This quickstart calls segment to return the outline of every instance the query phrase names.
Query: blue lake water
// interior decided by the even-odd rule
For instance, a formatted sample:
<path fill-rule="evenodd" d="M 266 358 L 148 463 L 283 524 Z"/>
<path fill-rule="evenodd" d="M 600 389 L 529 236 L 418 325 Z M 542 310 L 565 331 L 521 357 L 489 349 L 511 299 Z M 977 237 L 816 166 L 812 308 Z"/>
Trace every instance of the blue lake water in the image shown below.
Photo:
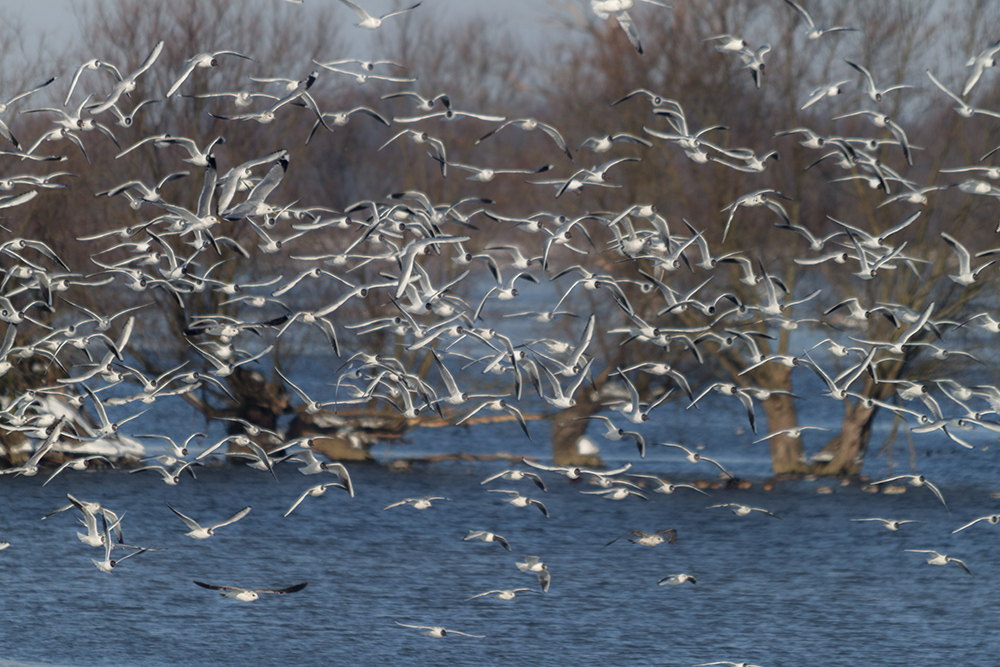
<path fill-rule="evenodd" d="M 710 497 L 686 489 L 618 502 L 580 493 L 597 487 L 546 473 L 547 494 L 528 482 L 479 482 L 507 466 L 498 462 L 418 463 L 398 473 L 382 465 L 350 465 L 357 498 L 336 489 L 305 501 L 287 518 L 281 517 L 302 491 L 326 478 L 300 475 L 290 463 L 278 467 L 278 480 L 240 465 L 205 467 L 173 488 L 151 473 L 65 473 L 43 488 L 44 476 L 0 479 L 0 539 L 12 544 L 0 553 L 0 665 L 143 666 L 147 665 L 514 664 L 685 664 L 727 660 L 764 665 L 928 665 L 996 665 L 1000 638 L 991 623 L 1000 594 L 996 548 L 1000 528 L 983 522 L 953 536 L 951 531 L 974 518 L 999 511 L 996 447 L 959 448 L 943 438 L 917 439 L 916 467 L 941 487 L 951 513 L 926 489 L 909 487 L 902 495 L 872 494 L 827 480 L 781 482 L 764 491 L 769 466 L 765 446 L 739 430 L 739 408 L 730 422 L 711 409 L 696 415 L 669 404 L 643 429 L 651 437 L 707 445 L 704 451 L 753 484 L 748 490 L 710 490 Z M 548 423 L 532 422 L 533 444 L 513 424 L 416 430 L 402 443 L 373 450 L 382 459 L 454 452 L 547 456 Z M 105 575 L 92 565 L 104 551 L 86 546 L 74 536 L 80 527 L 70 511 L 43 521 L 39 518 L 66 503 L 66 492 L 122 513 L 126 542 L 166 550 L 140 554 Z M 678 481 L 715 478 L 711 467 L 694 467 L 675 451 L 653 447 L 643 461 L 629 445 L 602 443 L 608 465 L 631 461 L 635 472 L 659 473 Z M 526 555 L 540 556 L 553 576 L 548 594 L 521 593 L 512 601 L 466 598 L 490 590 L 539 585 L 514 565 Z M 243 603 L 195 586 L 193 580 L 255 588 L 278 588 L 309 581 L 303 592 Z M 248 516 L 205 541 L 192 540 L 164 502 L 206 524 L 221 520 L 250 504 Z M 678 543 L 650 548 L 612 539 L 637 528 L 648 532 L 670 527 L 679 531 Z M 550 519 L 531 507 L 515 508 L 486 488 L 514 488 L 547 504 Z M 974 577 L 954 565 L 935 567 L 906 549 L 934 549 L 965 560 Z M 423 512 L 405 506 L 382 511 L 392 501 L 437 494 L 451 499 Z M 396 622 L 447 628 L 486 637 L 429 638 Z M 729 502 L 767 508 L 781 520 L 756 513 L 744 518 L 707 505 Z M 472 529 L 499 532 L 513 549 L 462 538 Z M 863 516 L 918 520 L 893 533 L 872 522 L 850 522 Z M 696 576 L 697 585 L 657 586 L 659 578 L 681 572 Z M 882 477 L 887 460 L 872 453 L 865 472 Z M 896 452 L 897 472 L 909 472 L 906 453 Z M 888 426 L 876 432 L 875 449 Z"/>

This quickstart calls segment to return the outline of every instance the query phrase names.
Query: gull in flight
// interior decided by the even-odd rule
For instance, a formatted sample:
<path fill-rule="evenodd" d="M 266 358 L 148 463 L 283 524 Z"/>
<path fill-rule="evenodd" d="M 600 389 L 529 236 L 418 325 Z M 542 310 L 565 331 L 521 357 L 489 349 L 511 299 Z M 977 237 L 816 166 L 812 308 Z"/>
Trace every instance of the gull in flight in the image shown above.
<path fill-rule="evenodd" d="M 516 507 L 521 507 L 536 506 L 547 519 L 549 517 L 549 513 L 546 507 L 541 501 L 523 496 L 517 490 L 499 489 L 489 489 L 488 492 L 501 493 L 505 493 L 510 494 L 504 501 Z"/>
<path fill-rule="evenodd" d="M 328 487 L 333 487 L 342 488 L 346 490 L 347 488 L 344 484 L 337 482 L 329 482 L 331 483 L 319 484 L 312 487 L 303 492 L 283 516 L 287 517 L 307 496 L 318 497 L 324 494 Z"/>
<path fill-rule="evenodd" d="M 449 501 L 450 499 L 444 497 L 428 496 L 418 498 L 407 498 L 403 500 L 392 503 L 382 508 L 384 510 L 407 504 L 418 510 L 433 508 L 432 501 L 439 500 Z"/>
<path fill-rule="evenodd" d="M 478 539 L 487 543 L 494 542 L 499 544 L 508 551 L 512 551 L 507 539 L 500 535 L 488 531 L 476 530 L 470 530 L 467 536 L 463 538 L 463 541 Z"/>
<path fill-rule="evenodd" d="M 117 103 L 121 96 L 131 93 L 137 87 L 137 79 L 151 67 L 163 50 L 164 42 L 160 39 L 140 66 L 133 72 L 116 83 L 105 100 L 97 104 L 87 107 L 93 116 L 108 110 Z"/>
<path fill-rule="evenodd" d="M 734 480 L 734 476 L 719 463 L 714 459 L 703 456 L 698 453 L 693 451 L 682 445 L 673 443 L 667 443 L 655 443 L 659 445 L 676 448 L 686 452 L 686 460 L 694 464 L 705 461 L 714 465 L 719 468 L 722 472 L 730 478 Z"/>
<path fill-rule="evenodd" d="M 868 69 L 849 60 L 845 59 L 845 61 L 848 65 L 862 74 L 866 80 L 866 93 L 874 103 L 880 102 L 883 96 L 888 93 L 896 90 L 912 88 L 914 86 L 904 85 L 899 85 L 893 86 L 883 89 L 879 89 L 875 84 L 874 79 L 871 73 Z"/>
<path fill-rule="evenodd" d="M 355 12 L 362 21 L 356 25 L 361 28 L 372 30 L 379 29 L 382 25 L 384 20 L 391 17 L 408 12 L 419 7 L 422 3 L 418 2 L 411 6 L 397 11 L 385 14 L 380 17 L 375 17 L 371 15 L 363 8 L 350 0 L 340 0 Z"/>
<path fill-rule="evenodd" d="M 491 596 L 501 600 L 513 600 L 518 592 L 528 592 L 541 593 L 538 590 L 526 587 L 518 587 L 520 588 L 508 589 L 497 589 L 478 594 L 468 598 L 464 601 L 468 601 L 482 597 Z"/>
<path fill-rule="evenodd" d="M 523 572 L 536 574 L 543 593 L 548 591 L 551 584 L 551 575 L 546 565 L 536 556 L 525 556 L 523 562 L 516 562 L 515 564 L 519 571 Z"/>
<path fill-rule="evenodd" d="M 170 87 L 166 94 L 167 98 L 173 96 L 180 87 L 197 68 L 209 68 L 218 66 L 218 62 L 217 57 L 225 55 L 229 55 L 253 61 L 253 59 L 249 57 L 234 51 L 224 50 L 220 51 L 201 53 L 194 56 L 187 61 L 184 68 L 179 76 Z"/>
<path fill-rule="evenodd" d="M 109 534 L 109 527 L 102 513 L 103 535 L 103 540 L 105 551 L 104 559 L 100 561 L 93 559 L 91 560 L 99 570 L 106 573 L 110 573 L 116 566 L 126 559 L 140 554 L 150 549 L 144 548 L 139 548 L 117 560 L 111 559 L 111 553 L 114 546 Z"/>
<path fill-rule="evenodd" d="M 881 522 L 887 530 L 898 531 L 901 525 L 908 523 L 917 522 L 916 520 L 893 520 L 875 517 L 870 518 L 865 518 L 851 519 L 851 521 L 857 522 L 876 521 Z"/>
<path fill-rule="evenodd" d="M 546 491 L 545 485 L 540 476 L 535 473 L 528 471 L 523 471 L 515 469 L 510 469 L 491 475 L 480 483 L 485 484 L 500 478 L 512 481 L 519 481 L 525 479 L 529 479 L 537 485 L 542 491 Z"/>
<path fill-rule="evenodd" d="M 813 40 L 817 39 L 829 33 L 847 31 L 855 31 L 858 29 L 839 26 L 823 29 L 819 28 L 812 17 L 803 7 L 793 0 L 786 0 L 784 1 L 799 14 L 807 24 L 807 30 L 806 34 L 808 39 Z"/>
<path fill-rule="evenodd" d="M 656 485 L 652 490 L 656 493 L 669 494 L 673 494 L 677 488 L 688 488 L 708 496 L 706 492 L 696 486 L 690 484 L 672 483 L 666 481 L 657 476 L 644 474 L 630 474 L 627 476 L 636 478 L 653 480 Z"/>
<path fill-rule="evenodd" d="M 669 575 L 660 579 L 657 584 L 661 586 L 666 585 L 679 585 L 688 582 L 695 585 L 697 582 L 694 576 L 683 573 L 679 574 Z"/>
<path fill-rule="evenodd" d="M 755 511 L 780 519 L 780 517 L 765 509 L 745 505 L 736 503 L 725 503 L 709 506 L 705 509 L 729 507 L 732 512 L 738 516 L 743 517 L 747 516 Z"/>
<path fill-rule="evenodd" d="M 442 626 L 428 626 L 404 624 L 396 621 L 396 624 L 402 627 L 424 630 L 423 634 L 432 637 L 438 638 L 447 636 L 450 634 L 484 639 L 485 635 L 475 635 L 453 630 L 447 629 Z"/>
<path fill-rule="evenodd" d="M 258 600 L 261 593 L 276 594 L 290 594 L 304 589 L 308 585 L 308 581 L 282 589 L 247 589 L 230 586 L 215 585 L 194 581 L 194 583 L 204 588 L 221 591 L 220 595 L 246 602 L 250 602 Z"/>
<path fill-rule="evenodd" d="M 215 535 L 215 530 L 221 527 L 232 524 L 241 519 L 252 510 L 249 506 L 245 507 L 229 518 L 223 521 L 203 527 L 197 522 L 191 518 L 181 513 L 167 503 L 165 503 L 170 510 L 175 514 L 187 525 L 190 530 L 186 535 L 195 539 L 207 539 Z"/>
<path fill-rule="evenodd" d="M 918 475 L 904 474 L 873 482 L 871 486 L 875 486 L 899 480 L 904 479 L 911 485 L 917 487 L 925 486 L 931 490 L 947 510 L 947 505 L 941 493 L 937 487 L 930 482 L 922 475 Z"/>
<path fill-rule="evenodd" d="M 619 536 L 604 545 L 606 547 L 627 536 L 630 543 L 637 544 L 644 546 L 656 546 L 665 542 L 672 544 L 676 543 L 677 539 L 677 531 L 672 528 L 668 528 L 649 533 L 645 533 L 644 531 L 636 529 Z"/>
<path fill-rule="evenodd" d="M 919 553 L 931 554 L 927 561 L 927 564 L 944 566 L 950 563 L 954 563 L 958 565 L 969 574 L 973 575 L 970 569 L 962 560 L 931 550 L 906 549 L 905 551 Z"/>
<path fill-rule="evenodd" d="M 953 534 L 966 529 L 979 522 L 985 521 L 992 525 L 997 525 L 1000 521 L 1000 514 L 991 514 L 976 519 L 968 523 L 953 531 L 952 532 Z"/>
<path fill-rule="evenodd" d="M 638 53 L 642 55 L 643 51 L 638 32 L 634 22 L 627 10 L 633 7 L 635 0 L 591 0 L 591 8 L 600 19 L 606 19 L 613 13 L 620 27 Z M 647 3 L 661 7 L 668 8 L 668 6 L 655 0 L 641 0 Z"/>

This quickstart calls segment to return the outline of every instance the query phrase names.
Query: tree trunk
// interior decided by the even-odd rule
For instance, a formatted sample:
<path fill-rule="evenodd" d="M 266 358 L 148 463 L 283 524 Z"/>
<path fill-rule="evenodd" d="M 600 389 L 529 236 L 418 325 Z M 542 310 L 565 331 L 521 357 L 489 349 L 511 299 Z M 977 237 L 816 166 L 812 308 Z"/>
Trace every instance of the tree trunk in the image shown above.
<path fill-rule="evenodd" d="M 769 440 L 773 471 L 775 475 L 783 475 L 802 474 L 808 472 L 808 467 L 800 438 L 794 438 L 787 434 L 781 434 L 773 437 Z M 775 394 L 762 403 L 767 421 L 767 426 L 770 432 L 796 427 L 798 422 L 793 397 L 786 394 Z"/>
<path fill-rule="evenodd" d="M 784 393 L 774 393 L 761 403 L 765 414 L 767 432 L 774 432 L 798 426 L 796 406 L 791 391 L 791 368 L 777 364 L 765 364 L 752 372 L 751 377 L 758 387 Z M 808 468 L 800 438 L 794 438 L 784 433 L 770 438 L 769 443 L 774 475 L 790 475 L 807 473 Z"/>
<path fill-rule="evenodd" d="M 600 403 L 594 399 L 594 393 L 585 389 L 578 392 L 576 405 L 570 408 L 559 411 L 552 419 L 552 441 L 553 463 L 557 465 L 564 465 L 594 467 L 602 467 L 603 463 L 598 455 L 580 455 L 578 448 L 578 441 L 585 433 L 590 421 L 582 418 L 592 416 L 600 407 Z"/>
<path fill-rule="evenodd" d="M 847 408 L 845 415 L 841 433 L 829 442 L 819 453 L 829 460 L 814 460 L 810 471 L 818 475 L 833 476 L 856 476 L 860 474 L 874 421 L 878 408 L 874 405 L 867 407 L 860 401 Z"/>

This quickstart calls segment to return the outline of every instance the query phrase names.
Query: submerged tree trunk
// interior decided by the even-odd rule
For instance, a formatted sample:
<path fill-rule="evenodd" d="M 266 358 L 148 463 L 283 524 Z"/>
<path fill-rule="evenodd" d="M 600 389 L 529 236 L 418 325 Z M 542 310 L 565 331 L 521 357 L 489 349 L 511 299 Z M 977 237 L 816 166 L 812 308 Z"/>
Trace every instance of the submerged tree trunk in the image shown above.
<path fill-rule="evenodd" d="M 765 364 L 754 371 L 751 377 L 758 387 L 774 391 L 762 404 L 768 433 L 794 428 L 798 426 L 797 413 L 794 398 L 791 394 L 791 367 L 777 364 Z M 781 434 L 768 439 L 774 475 L 790 475 L 807 473 L 807 466 L 801 440 L 786 434 Z"/>
<path fill-rule="evenodd" d="M 593 467 L 601 467 L 603 464 L 598 454 L 581 455 L 578 448 L 578 442 L 587 430 L 590 420 L 584 418 L 592 415 L 600 409 L 600 402 L 595 399 L 595 392 L 584 390 L 577 392 L 576 406 L 559 411 L 552 419 L 551 429 L 553 461 L 554 465 L 563 465 Z"/>
<path fill-rule="evenodd" d="M 810 471 L 818 475 L 833 476 L 856 476 L 860 474 L 865 454 L 870 438 L 871 430 L 878 408 L 875 404 L 867 407 L 864 402 L 860 401 L 847 408 L 844 418 L 841 433 L 829 442 L 821 451 L 819 456 L 813 462 Z"/>
<path fill-rule="evenodd" d="M 775 475 L 789 475 L 806 473 L 808 468 L 800 438 L 792 437 L 787 434 L 779 434 L 769 440 L 773 471 Z M 796 427 L 798 422 L 793 397 L 786 394 L 775 394 L 763 403 L 768 429 L 772 432 Z"/>

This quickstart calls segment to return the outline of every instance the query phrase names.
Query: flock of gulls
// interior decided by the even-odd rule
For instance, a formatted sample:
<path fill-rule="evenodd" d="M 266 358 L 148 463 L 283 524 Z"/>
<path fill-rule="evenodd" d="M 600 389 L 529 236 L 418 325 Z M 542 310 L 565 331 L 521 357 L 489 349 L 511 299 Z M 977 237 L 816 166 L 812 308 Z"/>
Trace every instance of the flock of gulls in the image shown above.
<path fill-rule="evenodd" d="M 648 124 L 571 143 L 555 123 L 463 108 L 459 90 L 423 95 L 395 63 L 348 60 L 316 61 L 311 72 L 267 72 L 223 91 L 198 94 L 237 133 L 241 123 L 280 124 L 286 115 L 307 114 L 315 123 L 307 141 L 362 121 L 390 128 L 374 159 L 391 160 L 400 141 L 417 143 L 444 179 L 465 179 L 471 188 L 498 178 L 522 178 L 551 193 L 551 209 L 525 215 L 507 212 L 510 205 L 473 195 L 446 203 L 415 189 L 359 201 L 341 210 L 282 197 L 282 183 L 296 172 L 288 150 L 274 146 L 243 159 L 226 153 L 226 137 L 134 136 L 129 128 L 154 103 L 177 103 L 200 71 L 255 56 L 224 49 L 194 54 L 185 63 L 165 63 L 160 40 L 135 70 L 95 57 L 71 72 L 6 97 L 0 111 L 3 222 L 2 373 L 38 360 L 61 370 L 55 382 L 4 398 L 0 428 L 25 435 L 30 456 L 0 474 L 51 478 L 114 463 L 94 447 L 121 438 L 123 425 L 142 418 L 145 406 L 206 389 L 227 393 L 226 379 L 242 366 L 266 369 L 280 338 L 292 329 L 315 338 L 343 360 L 326 396 L 313 396 L 275 369 L 309 414 L 377 403 L 412 419 L 435 412 L 457 425 L 488 413 L 516 420 L 526 437 L 539 439 L 522 412 L 524 404 L 570 409 L 605 369 L 627 392 L 592 416 L 607 441 L 626 441 L 643 458 L 649 446 L 663 446 L 706 473 L 735 478 L 722 464 L 681 443 L 648 443 L 637 429 L 659 405 L 686 395 L 691 408 L 712 391 L 740 402 L 750 428 L 757 433 L 757 405 L 775 392 L 746 381 L 760 365 L 780 364 L 814 373 L 827 389 L 815 400 L 859 400 L 897 415 L 916 433 L 934 433 L 971 448 L 958 432 L 972 428 L 1000 432 L 1000 390 L 943 377 L 933 382 L 884 377 L 881 367 L 918 348 L 941 359 L 962 351 L 947 349 L 948 332 L 960 326 L 996 333 L 1000 324 L 986 312 L 956 323 L 935 318 L 944 305 L 930 302 L 917 312 L 900 303 L 867 304 L 854 297 L 819 308 L 826 317 L 838 311 L 853 330 L 793 318 L 793 308 L 817 307 L 825 290 L 796 294 L 748 250 L 714 254 L 712 240 L 740 236 L 740 220 L 762 207 L 774 218 L 774 239 L 802 246 L 802 270 L 837 262 L 858 281 L 878 281 L 891 271 L 921 272 L 928 261 L 902 238 L 940 186 L 918 184 L 900 173 L 920 157 L 902 123 L 877 110 L 887 94 L 901 94 L 923 82 L 884 87 L 865 67 L 848 60 L 844 79 L 819 86 L 801 102 L 803 110 L 848 91 L 860 92 L 867 106 L 847 115 L 871 121 L 871 136 L 823 136 L 806 127 L 779 130 L 845 170 L 842 180 L 857 179 L 884 193 L 882 205 L 899 211 L 899 224 L 884 231 L 836 220 L 832 233 L 821 235 L 811 221 L 792 222 L 784 193 L 768 188 L 743 193 L 713 219 L 681 222 L 651 203 L 622 201 L 617 211 L 579 211 L 571 195 L 590 189 L 615 190 L 624 166 L 640 167 L 644 150 L 664 150 L 700 165 L 764 175 L 779 151 L 723 146 L 726 127 L 696 128 L 679 102 L 645 88 L 599 105 L 647 105 Z M 71 267 L 49 244 L 17 235 L 19 208 L 48 192 L 72 187 L 72 172 L 57 170 L 70 153 L 107 139 L 121 144 L 118 156 L 163 150 L 177 161 L 178 172 L 137 175 L 95 194 L 117 201 L 133 222 L 76 240 L 87 247 L 91 264 Z M 289 497 L 286 517 L 332 488 L 355 497 L 348 467 L 316 457 L 314 442 L 241 421 L 242 431 L 205 446 L 193 433 L 180 444 L 162 433 L 139 436 L 167 444 L 168 452 L 128 471 L 153 473 L 169 485 L 195 482 L 196 468 L 217 457 L 237 458 L 275 478 L 282 467 L 326 480 Z M 484 501 L 501 501 L 549 517 L 547 506 L 514 486 L 526 482 L 544 493 L 553 479 L 584 480 L 595 501 L 649 501 L 650 493 L 705 492 L 649 474 L 525 462 L 485 478 Z M 115 308 L 130 292 L 185 309 L 189 362 L 155 377 L 135 368 L 130 352 L 145 307 Z M 93 564 L 107 574 L 135 555 L 154 559 L 156 549 L 126 543 L 121 513 L 69 494 L 66 506 L 85 526 L 78 539 L 104 555 Z M 313 93 L 325 80 L 401 84 L 382 98 L 412 105 L 412 114 L 400 116 L 367 106 L 338 112 L 321 107 Z M 475 163 L 475 146 L 516 132 L 533 133 L 552 150 L 552 163 L 529 169 Z M 671 362 L 683 354 L 699 358 L 730 346 L 743 348 L 753 361 L 734 378 L 700 388 Z M 999 41 L 969 59 L 965 84 L 952 90 L 928 70 L 927 79 L 963 117 L 1000 115 L 967 102 L 1000 54 Z M 705 35 L 706 49 L 735 60 L 761 95 L 771 44 L 751 45 L 738 35 Z M 998 251 L 974 253 L 955 236 L 941 232 L 954 270 L 945 278 L 965 288 L 977 285 Z M 761 353 L 765 330 L 811 326 L 829 337 L 813 348 L 789 355 Z M 966 176 L 954 186 L 971 197 L 1000 197 L 999 169 L 982 164 L 941 170 Z M 596 17 L 616 21 L 640 55 L 643 51 L 630 0 L 591 0 Z M 469 598 L 513 599 L 518 594 L 548 592 L 552 577 L 539 556 L 528 556 L 517 568 L 538 578 L 538 588 L 492 589 Z M 600 339 L 641 348 L 643 361 L 626 368 L 604 369 L 597 351 Z M 211 525 L 168 506 L 192 539 L 204 540 L 251 513 L 250 506 Z M 734 265 L 758 299 L 746 301 L 727 291 L 708 297 L 715 272 Z M 306 582 L 281 588 L 245 588 L 195 581 L 239 602 L 302 591 Z M 518 286 L 551 284 L 558 298 L 544 311 L 517 308 Z M 650 548 L 677 540 L 676 530 L 658 527 L 651 533 L 636 528 L 612 539 Z M 819 27 L 801 4 L 786 0 L 811 40 L 834 40 L 850 26 Z M 472 150 L 447 143 L 433 134 L 442 120 L 467 125 Z M 892 338 L 868 341 L 853 333 L 876 317 L 892 323 Z M 46 114 L 53 126 L 39 136 L 23 137 L 19 120 L 26 113 Z M 920 474 L 879 479 L 927 489 L 947 508 L 943 491 Z M 354 2 L 342 0 L 369 30 L 422 3 L 377 18 Z M 177 73 L 166 91 L 143 88 L 144 78 L 155 67 Z M 404 498 L 383 508 L 425 510 L 447 497 Z M 858 393 L 881 379 L 896 385 L 893 401 Z M 226 313 L 194 311 L 195 296 L 213 292 Z M 779 517 L 762 507 L 718 502 L 738 516 Z M 465 537 L 513 550 L 506 537 L 478 528 Z M 484 636 L 433 626 L 398 623 L 431 636 Z M 704 279 L 694 291 L 674 288 L 678 271 L 702 273 Z M 927 563 L 973 569 L 958 558 L 926 549 Z M 297 275 L 267 275 L 270 255 L 282 256 Z M 696 584 L 695 576 L 677 572 L 660 578 L 659 585 Z M 375 331 L 390 337 L 386 349 L 367 350 L 364 338 Z M 818 428 L 806 425 L 759 435 L 757 442 Z M 999 523 L 993 513 L 965 523 L 956 532 Z M 891 530 L 905 530 L 906 519 L 864 517 Z M 230 261 L 241 267 L 231 282 L 214 277 Z M 704 324 L 688 327 L 675 316 L 695 312 Z M 654 308 L 634 306 L 637 293 L 658 299 Z M 240 243 L 234 229 L 253 230 L 255 243 Z M 46 467 L 47 456 L 69 456 L 59 468 Z M 375 304 L 374 318 L 360 316 L 359 303 Z M 29 106 L 57 95 L 62 106 Z M 596 166 L 581 167 L 603 153 L 611 158 Z M 315 295 L 332 291 L 340 296 L 318 303 Z"/>

